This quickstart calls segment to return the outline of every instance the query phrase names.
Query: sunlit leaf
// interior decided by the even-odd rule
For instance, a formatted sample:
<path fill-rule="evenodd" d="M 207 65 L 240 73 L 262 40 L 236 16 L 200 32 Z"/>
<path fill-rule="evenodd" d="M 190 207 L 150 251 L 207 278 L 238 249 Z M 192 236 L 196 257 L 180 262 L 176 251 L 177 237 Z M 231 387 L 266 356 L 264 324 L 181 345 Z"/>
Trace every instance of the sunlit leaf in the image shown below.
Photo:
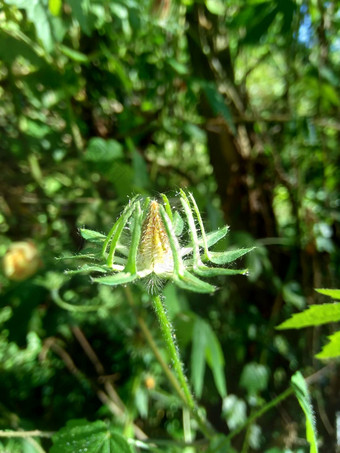
<path fill-rule="evenodd" d="M 340 289 L 317 289 L 315 290 L 321 294 L 329 296 L 335 299 L 340 299 Z"/>
<path fill-rule="evenodd" d="M 315 326 L 320 325 L 331 322 L 335 322 L 340 320 L 340 303 L 327 303 L 329 304 L 316 305 L 312 305 L 306 310 L 301 313 L 296 313 L 289 319 L 285 321 L 275 328 L 279 329 L 290 329 L 292 328 L 297 329 L 310 326 Z"/>
<path fill-rule="evenodd" d="M 49 9 L 52 15 L 57 16 L 59 16 L 62 6 L 62 0 L 49 0 L 48 6 L 49 4 Z"/>
<path fill-rule="evenodd" d="M 340 356 L 340 331 L 339 331 L 327 337 L 329 341 L 324 347 L 323 345 L 322 351 L 314 356 L 320 359 L 330 359 L 335 358 Z"/>
<path fill-rule="evenodd" d="M 291 384 L 294 390 L 296 396 L 303 411 L 305 415 L 306 423 L 306 438 L 310 445 L 310 453 L 318 453 L 317 439 L 317 435 L 315 423 L 315 419 L 313 409 L 311 404 L 310 397 L 307 385 L 301 373 L 298 371 L 292 376 L 291 380 Z"/>

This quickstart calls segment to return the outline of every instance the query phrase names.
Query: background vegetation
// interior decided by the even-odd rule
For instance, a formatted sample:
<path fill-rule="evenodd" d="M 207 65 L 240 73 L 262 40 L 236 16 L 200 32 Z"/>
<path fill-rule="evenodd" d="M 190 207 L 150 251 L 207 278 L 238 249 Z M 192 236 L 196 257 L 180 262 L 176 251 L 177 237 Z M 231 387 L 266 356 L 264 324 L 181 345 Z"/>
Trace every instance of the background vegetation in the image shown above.
<path fill-rule="evenodd" d="M 1 440 L 0 451 L 33 453 L 50 450 L 52 442 L 47 433 L 60 430 L 69 420 L 86 419 L 105 431 L 100 420 L 112 423 L 123 436 L 142 438 L 141 431 L 154 441 L 148 448 L 161 451 L 217 451 L 308 452 L 303 417 L 296 399 L 288 398 L 232 438 L 231 446 L 220 444 L 218 435 L 210 444 L 183 447 L 182 408 L 145 337 L 144 324 L 150 332 L 162 358 L 168 357 L 146 292 L 138 287 L 115 289 L 91 284 L 87 276 L 64 276 L 66 264 L 54 258 L 79 252 L 84 245 L 77 228 L 85 227 L 107 233 L 131 195 L 139 193 L 151 196 L 185 187 L 194 194 L 211 230 L 227 223 L 232 227 L 225 247 L 258 247 L 243 263 L 251 270 L 249 276 L 221 277 L 215 280 L 220 289 L 212 296 L 183 292 L 170 285 L 165 290 L 168 311 L 175 325 L 179 345 L 196 397 L 216 431 L 225 435 L 236 430 L 251 414 L 289 387 L 291 376 L 298 370 L 310 380 L 320 451 L 329 452 L 336 449 L 336 413 L 339 409 L 339 378 L 337 363 L 326 364 L 314 357 L 335 330 L 334 324 L 301 331 L 277 331 L 275 326 L 308 306 L 330 301 L 313 289 L 339 287 L 339 195 L 340 173 L 339 133 L 340 5 L 338 1 L 304 0 L 152 0 L 5 0 L 0 7 L 0 125 L 1 141 L 0 252 L 3 257 L 12 243 L 29 240 L 28 247 L 37 247 L 39 254 L 30 265 L 31 275 L 1 275 L 0 341 L 1 373 L 0 424 L 2 429 L 46 431 L 47 437 Z M 215 346 L 225 376 L 227 392 L 217 384 Z M 186 441 L 195 440 L 195 425 L 184 431 Z M 202 334 L 207 346 L 200 349 Z"/>

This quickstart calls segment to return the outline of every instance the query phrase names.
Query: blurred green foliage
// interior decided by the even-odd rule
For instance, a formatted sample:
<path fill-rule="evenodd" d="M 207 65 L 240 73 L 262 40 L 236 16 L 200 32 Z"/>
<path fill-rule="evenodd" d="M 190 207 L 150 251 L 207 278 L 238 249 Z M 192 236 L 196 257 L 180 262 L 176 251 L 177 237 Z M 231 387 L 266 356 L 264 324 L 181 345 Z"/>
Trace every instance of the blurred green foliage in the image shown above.
<path fill-rule="evenodd" d="M 88 419 L 87 430 L 106 442 L 114 424 L 116 442 L 140 452 L 140 444 L 127 445 L 123 438 L 136 438 L 152 451 L 224 451 L 304 452 L 309 450 L 298 402 L 289 398 L 229 440 L 227 436 L 257 410 L 289 386 L 291 375 L 299 370 L 310 376 L 324 366 L 313 358 L 330 334 L 337 335 L 333 324 L 302 331 L 276 331 L 274 327 L 296 312 L 325 300 L 313 288 L 338 288 L 339 252 L 340 111 L 339 82 L 339 1 L 189 0 L 4 0 L 0 6 L 0 150 L 2 173 L 0 184 L 0 253 L 3 257 L 12 243 L 28 240 L 35 244 L 42 259 L 35 275 L 23 281 L 11 281 L 5 271 L 0 277 L 0 372 L 1 376 L 0 425 L 1 429 L 58 431 L 71 420 Z M 152 196 L 185 187 L 193 192 L 212 230 L 228 222 L 232 230 L 222 247 L 257 247 L 244 264 L 251 270 L 249 277 L 217 277 L 216 284 L 221 289 L 213 296 L 185 293 L 170 285 L 165 288 L 167 308 L 175 327 L 180 349 L 199 402 L 218 434 L 210 442 L 184 448 L 182 439 L 202 441 L 194 422 L 188 427 L 182 408 L 145 337 L 144 325 L 152 332 L 156 348 L 165 361 L 168 357 L 147 294 L 142 290 L 90 285 L 86 276 L 65 277 L 65 263 L 55 258 L 82 252 L 84 245 L 77 228 L 90 228 L 106 234 L 130 196 L 139 193 Z M 339 381 L 335 366 L 320 370 L 320 378 L 312 380 L 320 451 L 334 451 Z M 51 438 L 1 439 L 0 451 L 33 453 L 51 450 Z M 61 432 L 54 440 L 53 452 L 63 451 Z M 13 259 L 16 266 L 26 260 L 21 256 Z M 152 439 L 162 439 L 157 450 Z"/>

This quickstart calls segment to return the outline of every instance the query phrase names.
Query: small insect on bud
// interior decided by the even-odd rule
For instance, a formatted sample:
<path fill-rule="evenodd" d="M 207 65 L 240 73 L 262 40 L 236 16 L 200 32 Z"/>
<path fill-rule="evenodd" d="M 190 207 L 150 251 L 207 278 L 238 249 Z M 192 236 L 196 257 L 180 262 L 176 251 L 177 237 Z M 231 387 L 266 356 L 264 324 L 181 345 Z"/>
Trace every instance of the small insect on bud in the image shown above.
<path fill-rule="evenodd" d="M 3 270 L 6 277 L 11 280 L 16 281 L 23 281 L 36 273 L 41 264 L 41 262 L 38 251 L 33 242 L 29 241 L 23 241 L 21 242 L 16 242 L 12 243 L 3 258 Z"/>
<path fill-rule="evenodd" d="M 137 265 L 138 271 L 147 270 L 151 272 L 149 273 L 162 274 L 172 272 L 174 266 L 172 253 L 168 236 L 159 212 L 159 206 L 158 201 L 152 200 L 149 207 L 149 212 L 142 227 L 142 235 L 138 250 Z"/>

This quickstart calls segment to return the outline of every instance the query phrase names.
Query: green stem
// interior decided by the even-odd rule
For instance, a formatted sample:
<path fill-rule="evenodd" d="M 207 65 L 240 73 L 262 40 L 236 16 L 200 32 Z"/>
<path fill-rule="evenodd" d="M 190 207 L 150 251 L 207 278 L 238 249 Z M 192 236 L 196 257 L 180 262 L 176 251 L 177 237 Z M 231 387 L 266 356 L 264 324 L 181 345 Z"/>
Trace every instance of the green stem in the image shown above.
<path fill-rule="evenodd" d="M 241 425 L 233 431 L 227 436 L 227 439 L 230 440 L 237 435 L 242 431 L 248 426 L 252 424 L 258 418 L 259 418 L 265 413 L 277 405 L 283 400 L 289 396 L 294 392 L 293 388 L 290 387 L 264 406 L 254 413 Z"/>
<path fill-rule="evenodd" d="M 182 362 L 181 362 L 178 351 L 175 341 L 175 336 L 172 327 L 168 318 L 163 304 L 161 300 L 160 296 L 156 295 L 157 296 L 152 296 L 152 300 L 156 314 L 158 318 L 163 336 L 166 343 L 172 364 L 186 399 L 186 404 L 192 411 L 195 407 L 195 403 L 185 376 L 183 370 Z"/>
<path fill-rule="evenodd" d="M 169 352 L 172 365 L 185 398 L 185 403 L 198 424 L 201 430 L 207 438 L 211 439 L 215 433 L 213 429 L 207 421 L 207 420 L 203 418 L 199 412 L 191 392 L 183 370 L 183 366 L 179 354 L 176 344 L 174 331 L 168 318 L 163 304 L 161 300 L 160 296 L 152 296 L 152 300 L 154 308 L 160 324 L 161 330 Z"/>
<path fill-rule="evenodd" d="M 41 437 L 45 437 L 50 438 L 56 433 L 52 432 L 46 432 L 38 430 L 26 431 L 3 430 L 2 430 L 0 430 L 0 437 L 15 438 Z"/>

